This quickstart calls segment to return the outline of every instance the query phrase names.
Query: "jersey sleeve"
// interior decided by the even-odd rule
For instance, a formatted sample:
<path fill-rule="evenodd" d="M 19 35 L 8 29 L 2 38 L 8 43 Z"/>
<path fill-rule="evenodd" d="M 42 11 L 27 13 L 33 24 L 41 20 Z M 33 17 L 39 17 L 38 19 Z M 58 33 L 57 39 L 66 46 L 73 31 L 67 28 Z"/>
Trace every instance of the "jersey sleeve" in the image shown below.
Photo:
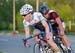
<path fill-rule="evenodd" d="M 42 23 L 43 20 L 46 20 L 44 16 L 40 13 L 39 13 L 38 17 Z"/>
<path fill-rule="evenodd" d="M 58 18 L 59 16 L 56 12 L 52 12 L 51 14 L 54 19 Z"/>
<path fill-rule="evenodd" d="M 37 12 L 35 12 L 33 16 L 34 18 L 35 19 L 39 21 L 41 21 L 46 20 L 44 16 L 43 18 L 43 15 L 41 13 Z"/>

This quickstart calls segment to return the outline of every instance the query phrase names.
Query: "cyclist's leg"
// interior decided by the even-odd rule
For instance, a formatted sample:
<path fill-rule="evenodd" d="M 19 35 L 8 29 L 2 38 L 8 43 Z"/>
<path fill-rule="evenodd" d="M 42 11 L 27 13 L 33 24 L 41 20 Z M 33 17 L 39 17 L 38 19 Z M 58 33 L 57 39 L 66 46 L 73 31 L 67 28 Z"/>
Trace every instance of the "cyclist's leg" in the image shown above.
<path fill-rule="evenodd" d="M 67 48 L 67 49 L 71 49 L 70 46 L 69 42 L 66 36 L 67 35 L 62 35 L 64 36 L 61 36 L 63 42 Z"/>
<path fill-rule="evenodd" d="M 70 45 L 68 40 L 65 34 L 61 36 L 63 42 L 68 49 L 70 49 Z M 62 25 L 65 31 L 66 24 L 65 26 L 65 22 L 62 22 Z"/>
<path fill-rule="evenodd" d="M 37 39 L 39 38 L 35 35 L 39 35 L 37 34 L 41 33 L 41 31 L 37 29 L 34 29 L 33 34 L 33 35 L 37 37 L 34 37 L 34 41 L 37 43 L 38 43 L 40 39 Z"/>
<path fill-rule="evenodd" d="M 53 35 L 51 34 L 47 36 L 46 35 L 46 40 L 47 42 L 52 48 L 55 52 L 56 53 L 60 53 L 59 50 L 58 46 L 54 43 L 53 39 Z"/>
<path fill-rule="evenodd" d="M 69 50 L 71 50 L 70 45 L 67 38 L 65 34 L 64 35 L 60 35 L 61 38 L 63 43 L 67 48 Z M 56 27 L 56 31 L 54 28 L 53 31 L 55 31 L 55 34 L 59 34 L 59 32 L 60 32 L 58 27 Z"/>

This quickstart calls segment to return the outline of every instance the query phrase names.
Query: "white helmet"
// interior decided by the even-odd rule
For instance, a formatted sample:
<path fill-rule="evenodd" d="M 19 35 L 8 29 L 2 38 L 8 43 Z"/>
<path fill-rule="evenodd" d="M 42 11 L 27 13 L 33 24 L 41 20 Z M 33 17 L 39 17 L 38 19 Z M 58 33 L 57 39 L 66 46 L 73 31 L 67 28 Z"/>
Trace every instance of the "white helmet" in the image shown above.
<path fill-rule="evenodd" d="M 25 15 L 31 12 L 33 12 L 33 8 L 30 4 L 26 4 L 22 6 L 20 10 L 20 14 L 22 15 Z"/>

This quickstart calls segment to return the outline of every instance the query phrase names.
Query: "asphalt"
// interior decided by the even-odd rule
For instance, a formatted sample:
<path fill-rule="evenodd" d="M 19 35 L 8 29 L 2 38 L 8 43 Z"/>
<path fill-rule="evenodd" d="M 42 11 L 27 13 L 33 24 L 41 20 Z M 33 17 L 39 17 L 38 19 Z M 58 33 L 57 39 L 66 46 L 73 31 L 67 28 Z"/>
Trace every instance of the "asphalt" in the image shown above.
<path fill-rule="evenodd" d="M 22 39 L 24 38 L 24 36 L 20 36 L 16 35 L 15 36 L 7 35 L 0 35 L 0 51 L 3 51 L 3 53 L 33 53 L 33 48 L 34 44 L 35 44 L 33 39 L 30 39 L 31 45 L 29 48 L 26 48 L 24 47 Z M 75 36 L 67 36 L 70 43 L 74 51 L 75 51 Z"/>

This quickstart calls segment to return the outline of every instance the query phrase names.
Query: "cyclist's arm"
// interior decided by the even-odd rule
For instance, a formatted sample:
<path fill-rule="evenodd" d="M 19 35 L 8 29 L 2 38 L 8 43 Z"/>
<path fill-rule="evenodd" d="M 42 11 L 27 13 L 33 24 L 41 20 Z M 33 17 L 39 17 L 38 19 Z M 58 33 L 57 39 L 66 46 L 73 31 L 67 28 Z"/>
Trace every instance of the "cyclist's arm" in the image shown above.
<path fill-rule="evenodd" d="M 26 38 L 28 38 L 30 34 L 30 31 L 29 26 L 25 20 L 23 22 L 24 27 L 25 37 Z"/>
<path fill-rule="evenodd" d="M 49 32 L 49 27 L 46 21 L 44 19 L 42 22 L 43 27 L 44 26 L 46 33 L 47 35 Z"/>
<path fill-rule="evenodd" d="M 25 38 L 28 38 L 30 34 L 30 29 L 28 28 L 23 29 L 25 30 Z"/>
<path fill-rule="evenodd" d="M 64 27 L 63 29 L 62 23 L 60 19 L 60 17 L 59 17 L 55 19 L 57 20 L 56 21 L 59 27 L 60 31 L 64 32 Z"/>
<path fill-rule="evenodd" d="M 25 47 L 27 47 L 27 49 L 30 45 L 30 41 L 28 40 L 24 40 L 28 38 L 29 38 L 30 32 L 29 28 L 25 28 L 25 39 L 23 39 Z"/>
<path fill-rule="evenodd" d="M 44 27 L 47 34 L 49 33 L 49 27 L 46 21 L 45 17 L 42 16 L 42 14 L 39 14 L 39 18 L 41 22 Z"/>

